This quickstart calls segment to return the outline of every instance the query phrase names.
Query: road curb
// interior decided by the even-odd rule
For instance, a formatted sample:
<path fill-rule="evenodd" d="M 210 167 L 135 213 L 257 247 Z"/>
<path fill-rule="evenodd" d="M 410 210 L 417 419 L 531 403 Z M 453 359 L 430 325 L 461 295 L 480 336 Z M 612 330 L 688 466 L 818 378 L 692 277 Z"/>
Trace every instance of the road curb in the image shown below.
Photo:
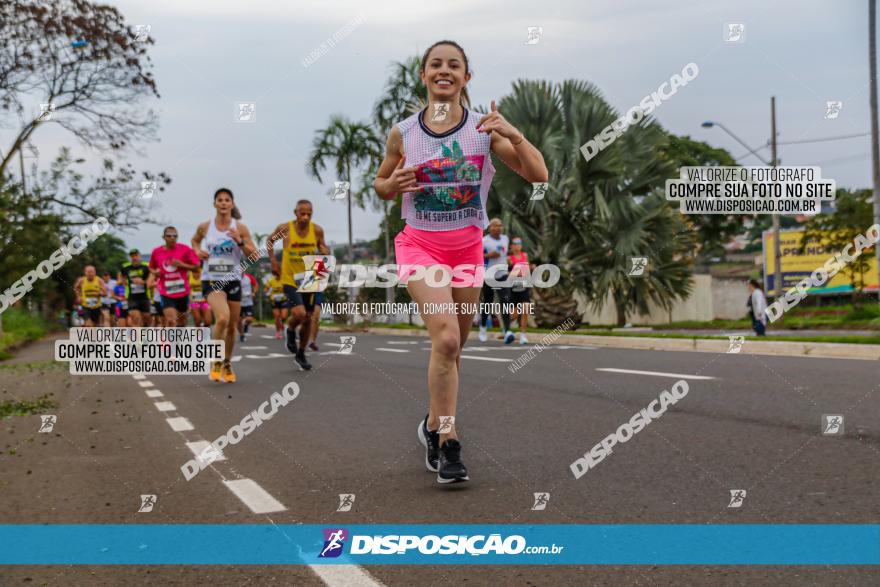
<path fill-rule="evenodd" d="M 880 345 L 763 340 L 747 337 L 738 354 L 751 355 L 790 356 L 843 359 L 880 360 Z M 729 341 L 721 339 L 660 338 L 613 336 L 602 336 L 561 334 L 552 340 L 560 344 L 648 350 L 728 353 Z M 378 327 L 346 327 L 321 325 L 323 331 L 354 332 L 366 332 L 378 334 L 399 336 L 428 337 L 427 331 L 414 329 L 410 330 Z M 540 335 L 532 334 L 532 344 L 538 343 L 550 333 Z"/>

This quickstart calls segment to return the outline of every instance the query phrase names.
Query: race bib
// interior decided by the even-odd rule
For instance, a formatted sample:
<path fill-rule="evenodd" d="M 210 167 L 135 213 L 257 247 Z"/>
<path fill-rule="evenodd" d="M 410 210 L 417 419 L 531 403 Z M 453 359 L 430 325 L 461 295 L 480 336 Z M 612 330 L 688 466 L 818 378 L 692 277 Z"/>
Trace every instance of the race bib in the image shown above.
<path fill-rule="evenodd" d="M 231 272 L 235 268 L 235 263 L 233 259 L 228 257 L 212 257 L 208 259 L 208 273 L 218 273 L 222 274 Z"/>
<path fill-rule="evenodd" d="M 97 297 L 86 297 L 85 300 L 84 304 L 86 307 L 93 308 L 99 305 L 99 301 Z"/>
<path fill-rule="evenodd" d="M 128 305 L 127 301 L 120 301 L 119 303 L 118 301 L 119 308 L 123 310 L 127 310 L 128 309 Z"/>
<path fill-rule="evenodd" d="M 144 284 L 130 283 L 130 294 L 141 294 L 145 293 L 146 289 Z"/>
<path fill-rule="evenodd" d="M 197 291 L 193 291 L 192 294 L 192 301 L 195 302 L 200 302 L 205 301 L 205 297 L 201 291 L 195 292 Z"/>
<path fill-rule="evenodd" d="M 284 301 L 286 297 L 284 293 L 280 293 L 278 294 L 274 294 L 272 297 L 273 300 L 277 302 Z"/>
<path fill-rule="evenodd" d="M 165 280 L 165 294 L 168 295 L 183 293 L 185 292 L 185 282 L 181 279 L 176 279 L 172 280 Z"/>

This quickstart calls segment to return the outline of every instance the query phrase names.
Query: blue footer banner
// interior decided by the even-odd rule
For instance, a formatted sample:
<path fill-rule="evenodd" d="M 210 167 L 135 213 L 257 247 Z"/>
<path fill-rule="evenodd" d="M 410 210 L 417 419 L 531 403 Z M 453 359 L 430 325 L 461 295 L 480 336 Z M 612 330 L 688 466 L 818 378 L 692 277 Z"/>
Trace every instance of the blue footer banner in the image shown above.
<path fill-rule="evenodd" d="M 59 564 L 117 565 L 167 564 L 172 565 L 420 564 L 621 565 L 880 565 L 880 525 L 456 525 L 179 525 L 157 524 L 131 525 L 82 525 L 0 525 L 0 564 L 38 565 Z"/>

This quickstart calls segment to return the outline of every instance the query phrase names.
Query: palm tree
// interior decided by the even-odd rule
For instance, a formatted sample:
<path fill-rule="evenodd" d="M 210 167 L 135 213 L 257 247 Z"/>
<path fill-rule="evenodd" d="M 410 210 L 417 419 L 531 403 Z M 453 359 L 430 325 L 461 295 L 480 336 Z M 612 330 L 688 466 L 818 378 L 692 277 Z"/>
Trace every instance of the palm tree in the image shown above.
<path fill-rule="evenodd" d="M 394 124 L 421 110 L 427 103 L 427 90 L 420 78 L 419 72 L 420 60 L 418 56 L 413 56 L 402 62 L 393 62 L 391 66 L 391 74 L 386 81 L 385 86 L 380 97 L 373 106 L 373 120 L 381 136 L 387 137 Z M 390 234 L 388 214 L 389 210 L 389 201 L 385 200 L 382 204 L 385 218 L 385 232 L 386 262 L 390 262 L 391 258 Z M 371 170 L 371 176 L 375 177 L 381 159 L 378 159 Z"/>
<path fill-rule="evenodd" d="M 381 155 L 381 144 L 372 128 L 367 124 L 350 121 L 342 115 L 333 115 L 327 127 L 316 131 L 307 167 L 308 172 L 322 184 L 321 173 L 326 170 L 328 160 L 332 160 L 335 173 L 335 181 L 348 181 L 353 186 L 351 170 L 374 160 Z M 353 263 L 352 222 L 352 195 L 347 198 L 348 228 L 348 261 Z M 355 190 L 351 189 L 349 194 L 353 194 Z"/>
<path fill-rule="evenodd" d="M 386 135 L 391 129 L 394 124 L 425 107 L 427 103 L 427 88 L 421 81 L 419 72 L 420 60 L 419 56 L 413 56 L 402 62 L 393 62 L 391 66 L 392 73 L 387 80 L 380 99 L 376 101 L 373 110 L 373 119 L 381 132 Z"/>
<path fill-rule="evenodd" d="M 510 95 L 500 100 L 499 109 L 543 154 L 550 173 L 547 197 L 542 200 L 528 200 L 532 187 L 503 165 L 499 165 L 489 206 L 503 218 L 509 233 L 521 236 L 536 262 L 556 264 L 562 277 L 554 288 L 534 290 L 537 324 L 549 328 L 576 314 L 578 291 L 598 310 L 605 305 L 609 292 L 615 301 L 620 325 L 624 325 L 627 312 L 647 313 L 649 300 L 667 309 L 674 300 L 688 295 L 691 287 L 689 266 L 685 258 L 693 241 L 679 214 L 655 191 L 676 174 L 667 160 L 658 154 L 666 136 L 657 124 L 647 119 L 634 126 L 589 161 L 584 160 L 578 148 L 619 117 L 592 83 L 572 80 L 557 85 L 535 81 L 517 81 Z M 649 270 L 644 277 L 628 277 L 630 257 L 647 257 Z"/>

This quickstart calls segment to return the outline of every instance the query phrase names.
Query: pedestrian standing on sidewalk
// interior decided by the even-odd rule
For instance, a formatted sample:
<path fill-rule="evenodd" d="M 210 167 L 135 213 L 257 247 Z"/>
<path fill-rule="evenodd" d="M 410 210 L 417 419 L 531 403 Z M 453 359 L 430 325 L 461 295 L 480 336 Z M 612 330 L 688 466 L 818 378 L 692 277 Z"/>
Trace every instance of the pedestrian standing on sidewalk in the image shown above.
<path fill-rule="evenodd" d="M 747 305 L 750 311 L 750 315 L 752 323 L 752 327 L 758 336 L 765 336 L 766 331 L 767 319 L 765 312 L 767 305 L 766 297 L 763 291 L 761 284 L 755 279 L 750 279 L 748 283 L 750 294 Z"/>

